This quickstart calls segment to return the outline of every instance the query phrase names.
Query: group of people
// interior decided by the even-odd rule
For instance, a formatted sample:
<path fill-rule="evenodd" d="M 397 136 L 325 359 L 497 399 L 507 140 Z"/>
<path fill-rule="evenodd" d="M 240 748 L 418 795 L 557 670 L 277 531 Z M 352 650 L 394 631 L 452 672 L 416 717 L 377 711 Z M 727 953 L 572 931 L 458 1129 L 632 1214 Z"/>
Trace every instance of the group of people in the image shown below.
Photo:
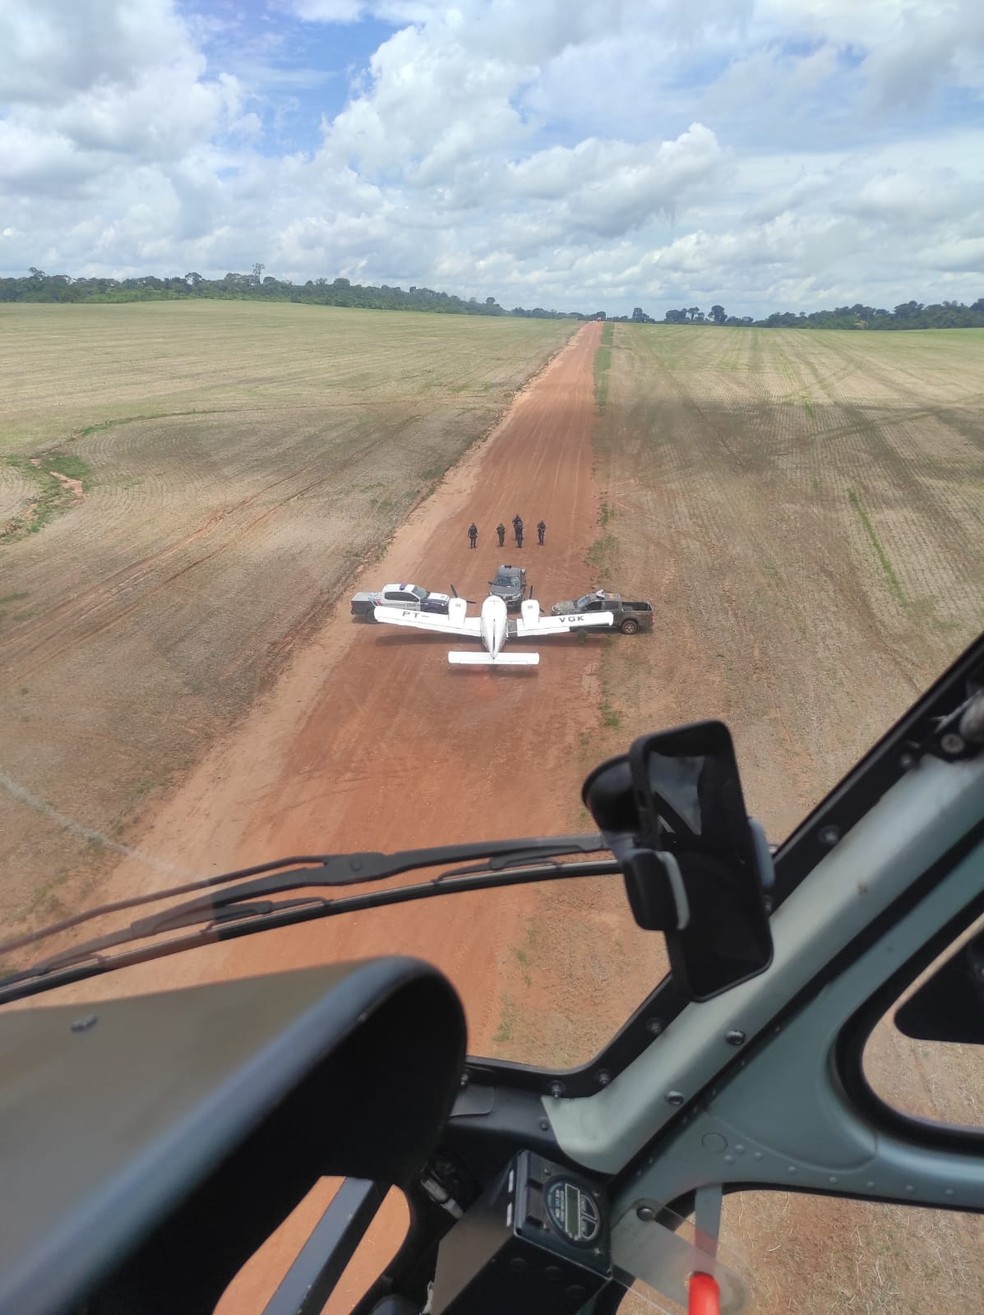
<path fill-rule="evenodd" d="M 521 518 L 518 514 L 513 518 L 512 523 L 517 548 L 523 548 L 524 526 Z M 468 529 L 469 544 L 472 549 L 477 548 L 478 530 L 476 525 L 473 521 Z M 546 523 L 542 518 L 536 526 L 538 543 L 541 547 L 545 543 Z M 496 528 L 499 547 L 504 546 L 506 531 L 505 525 L 500 522 Z"/>

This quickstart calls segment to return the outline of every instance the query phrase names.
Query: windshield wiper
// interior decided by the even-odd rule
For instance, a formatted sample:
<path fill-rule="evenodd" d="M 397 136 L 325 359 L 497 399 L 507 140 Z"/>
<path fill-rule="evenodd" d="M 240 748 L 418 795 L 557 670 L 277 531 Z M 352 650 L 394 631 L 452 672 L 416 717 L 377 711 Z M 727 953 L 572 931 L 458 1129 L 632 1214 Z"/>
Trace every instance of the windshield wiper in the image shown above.
<path fill-rule="evenodd" d="M 135 921 L 125 927 L 60 952 L 29 967 L 0 978 L 0 1003 L 202 944 L 313 919 L 467 890 L 558 879 L 613 874 L 621 870 L 612 857 L 589 862 L 557 862 L 567 855 L 608 852 L 600 833 L 587 834 L 446 846 L 387 854 L 371 852 L 279 860 L 89 910 L 31 935 L 0 944 L 0 953 L 36 942 L 100 916 L 203 888 L 225 887 Z M 320 887 L 336 887 L 380 881 L 414 869 L 440 867 L 470 859 L 485 859 L 469 866 L 452 868 L 424 883 L 356 896 L 328 899 L 318 895 L 274 902 L 269 896 Z M 193 935 L 107 958 L 104 952 L 199 924 L 206 926 Z M 230 887 L 230 881 L 266 874 Z"/>
<path fill-rule="evenodd" d="M 301 884 L 312 886 L 343 886 L 384 880 L 409 870 L 486 856 L 491 867 L 522 861 L 528 857 L 594 852 L 607 848 L 599 832 L 564 836 L 489 841 L 386 853 L 371 851 L 334 855 L 325 854 L 292 856 L 192 881 L 146 894 L 96 906 L 48 925 L 41 929 L 0 942 L 0 955 L 34 944 L 97 918 L 262 874 L 300 868 L 312 879 Z M 297 873 L 289 872 L 285 874 L 291 884 L 262 886 L 264 894 L 295 888 Z"/>

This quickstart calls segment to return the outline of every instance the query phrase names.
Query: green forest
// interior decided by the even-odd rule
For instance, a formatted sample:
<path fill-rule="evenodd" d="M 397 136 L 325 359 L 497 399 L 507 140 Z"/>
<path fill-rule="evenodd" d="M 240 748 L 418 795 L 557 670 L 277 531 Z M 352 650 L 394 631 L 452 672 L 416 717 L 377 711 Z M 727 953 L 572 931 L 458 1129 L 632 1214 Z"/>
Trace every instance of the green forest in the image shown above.
<path fill-rule="evenodd" d="M 358 285 L 345 278 L 319 278 L 300 284 L 263 275 L 264 266 L 257 263 L 249 274 L 227 273 L 220 279 L 208 279 L 196 272 L 162 278 L 152 275 L 120 280 L 105 277 L 75 278 L 65 274 L 49 274 L 33 266 L 27 276 L 0 278 L 0 302 L 108 303 L 150 300 L 227 299 L 265 299 L 381 310 L 406 310 L 458 314 L 630 322 L 649 324 L 696 324 L 726 327 L 853 329 L 891 330 L 984 327 L 984 296 L 969 305 L 954 301 L 925 305 L 912 299 L 889 310 L 859 304 L 809 312 L 775 312 L 763 319 L 729 315 L 719 303 L 705 312 L 696 306 L 667 310 L 660 322 L 637 306 L 630 316 L 612 316 L 603 311 L 553 311 L 541 307 L 504 309 L 492 296 L 481 301 L 414 286 L 408 287 Z"/>

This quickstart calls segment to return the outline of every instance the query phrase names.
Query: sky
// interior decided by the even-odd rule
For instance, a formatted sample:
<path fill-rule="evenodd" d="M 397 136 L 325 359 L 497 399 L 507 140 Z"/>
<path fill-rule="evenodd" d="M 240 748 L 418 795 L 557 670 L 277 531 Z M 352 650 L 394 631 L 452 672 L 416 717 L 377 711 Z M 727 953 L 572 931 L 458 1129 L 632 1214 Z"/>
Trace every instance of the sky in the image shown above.
<path fill-rule="evenodd" d="M 0 275 L 21 277 L 32 267 L 73 276 L 205 275 L 252 271 L 300 283 L 318 277 L 439 290 L 513 306 L 628 314 L 637 306 L 658 319 L 670 308 L 718 304 L 737 316 L 865 303 L 890 309 L 903 300 L 973 302 L 984 293 L 984 4 L 979 0 L 438 0 L 0 0 Z"/>

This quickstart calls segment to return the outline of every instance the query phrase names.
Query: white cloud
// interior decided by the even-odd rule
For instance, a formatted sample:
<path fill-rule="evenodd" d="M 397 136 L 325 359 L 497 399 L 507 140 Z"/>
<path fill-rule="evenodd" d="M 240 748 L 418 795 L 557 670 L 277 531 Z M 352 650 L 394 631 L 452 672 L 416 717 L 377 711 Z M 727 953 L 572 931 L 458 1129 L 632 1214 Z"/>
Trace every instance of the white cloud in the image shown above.
<path fill-rule="evenodd" d="M 446 12 L 449 6 L 442 0 L 272 0 L 288 12 L 305 21 L 341 25 L 351 25 L 365 19 L 374 19 L 400 27 L 424 22 Z"/>
<path fill-rule="evenodd" d="M 655 215 L 671 215 L 694 190 L 711 182 L 719 167 L 722 155 L 714 134 L 701 124 L 694 124 L 675 141 L 637 145 L 588 139 L 571 149 L 556 147 L 536 154 L 510 168 L 511 193 L 521 199 L 562 201 L 565 221 L 570 231 L 583 230 L 611 238 L 641 227 Z"/>
<path fill-rule="evenodd" d="M 107 82 L 126 87 L 137 83 L 146 69 L 159 66 L 163 52 L 193 53 L 188 45 L 184 25 L 175 13 L 171 0 L 77 0 L 67 5 L 63 0 L 31 0 L 30 4 L 15 0 L 0 7 L 0 103 L 17 101 L 52 106 Z"/>
<path fill-rule="evenodd" d="M 228 29 L 234 12 L 191 0 L 8 0 L 0 11 L 0 258 L 10 273 L 35 265 L 72 273 L 221 273 L 263 261 L 269 273 L 302 280 L 323 275 L 420 284 L 520 304 L 617 310 L 719 301 L 730 309 L 813 308 L 821 297 L 881 304 L 956 296 L 977 297 L 984 281 L 981 92 L 984 87 L 984 10 L 977 1 L 815 0 L 471 0 L 272 0 L 265 9 L 234 11 L 252 53 L 231 68 L 209 36 Z M 393 25 L 340 111 L 322 114 L 317 89 L 335 74 L 311 61 L 321 39 L 335 52 L 366 16 Z M 285 94 L 292 114 L 309 113 L 313 148 L 275 151 Z M 288 63 L 287 13 L 304 25 L 304 67 Z"/>
<path fill-rule="evenodd" d="M 489 152 L 500 152 L 523 136 L 522 120 L 509 100 L 524 76 L 532 76 L 532 70 L 521 70 L 493 58 L 477 60 L 470 56 L 443 22 L 435 40 L 416 28 L 404 29 L 382 45 L 372 59 L 372 87 L 337 116 L 326 135 L 326 151 L 333 157 L 351 160 L 370 173 L 393 169 L 406 173 L 416 171 L 421 183 L 437 182 L 458 164 Z"/>

